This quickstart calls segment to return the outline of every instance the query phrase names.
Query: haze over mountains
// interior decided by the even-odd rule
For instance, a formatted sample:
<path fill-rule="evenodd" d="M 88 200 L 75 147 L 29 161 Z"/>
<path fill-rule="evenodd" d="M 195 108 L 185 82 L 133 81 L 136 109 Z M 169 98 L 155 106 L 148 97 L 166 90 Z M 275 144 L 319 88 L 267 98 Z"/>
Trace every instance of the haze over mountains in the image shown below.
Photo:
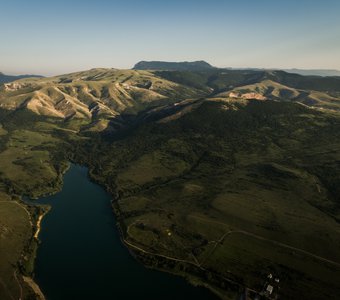
<path fill-rule="evenodd" d="M 185 62 L 174 62 L 152 61 L 141 61 L 136 64 L 132 69 L 141 70 L 145 70 L 182 71 L 193 71 L 218 69 L 205 61 Z M 271 71 L 280 70 L 284 71 L 288 73 L 293 73 L 302 75 L 307 76 L 340 76 L 340 70 L 322 69 L 300 69 L 296 68 L 288 69 L 272 69 L 250 68 L 226 68 L 221 68 L 219 69 L 238 70 L 243 70 L 266 71 Z"/>
<path fill-rule="evenodd" d="M 0 73 L 0 84 L 9 82 L 24 78 L 36 77 L 40 78 L 43 76 L 35 75 L 16 75 L 18 76 L 10 75 L 6 75 L 1 72 Z"/>
<path fill-rule="evenodd" d="M 340 76 L 340 72 L 339 70 L 327 69 L 299 69 L 294 68 L 290 69 L 281 69 L 284 71 L 291 73 L 296 73 L 301 75 L 312 76 Z"/>
<path fill-rule="evenodd" d="M 272 69 L 250 68 L 234 68 L 228 67 L 224 68 L 220 68 L 213 66 L 205 61 L 201 60 L 202 61 L 192 61 L 178 62 L 156 61 L 141 61 L 137 63 L 133 66 L 132 70 L 147 70 L 170 71 L 204 71 L 216 69 L 239 70 L 252 71 L 273 71 L 280 70 L 289 73 L 299 74 L 305 76 L 340 76 L 340 71 L 333 69 L 299 69 L 295 68 L 289 69 Z M 1 72 L 0 73 L 0 84 L 9 82 L 14 81 L 19 79 L 33 77 L 42 78 L 43 76 L 30 74 L 24 75 L 7 75 Z"/>

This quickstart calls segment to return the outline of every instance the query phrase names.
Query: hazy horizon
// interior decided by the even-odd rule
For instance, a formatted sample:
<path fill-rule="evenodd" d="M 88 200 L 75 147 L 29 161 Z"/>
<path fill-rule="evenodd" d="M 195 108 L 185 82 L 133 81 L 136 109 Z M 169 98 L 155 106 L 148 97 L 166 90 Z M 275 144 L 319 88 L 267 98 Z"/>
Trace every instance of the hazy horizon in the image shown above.
<path fill-rule="evenodd" d="M 32 75 L 51 76 L 55 76 L 86 71 L 90 70 L 91 69 L 109 69 L 111 68 L 116 69 L 127 70 L 132 69 L 133 65 L 131 67 L 127 68 L 120 68 L 113 66 L 107 66 L 93 67 L 85 69 L 78 69 L 72 70 L 68 72 L 56 73 L 51 73 L 45 74 L 41 73 L 13 72 L 12 73 L 4 71 L 0 69 L 0 73 L 11 76 L 24 75 Z M 296 67 L 288 68 L 277 68 L 273 67 L 273 68 L 251 67 L 239 67 L 221 66 L 217 66 L 213 65 L 213 67 L 222 68 L 228 69 L 228 68 L 237 70 L 238 69 L 257 69 L 262 70 L 260 69 L 267 70 L 291 70 L 293 71 L 294 69 L 299 70 L 313 71 L 314 70 L 336 71 L 340 72 L 340 69 L 336 69 L 320 68 L 316 69 L 312 68 L 294 68 Z M 174 61 L 165 60 L 163 61 L 170 62 L 176 62 Z M 184 61 L 175 61 L 178 62 L 186 62 Z"/>
<path fill-rule="evenodd" d="M 0 31 L 4 41 L 0 49 L 0 72 L 8 74 L 29 74 L 54 75 L 101 67 L 128 69 L 141 60 L 187 61 L 204 60 L 217 67 L 286 69 L 296 68 L 303 69 L 340 69 L 340 20 L 338 16 L 340 9 L 340 2 L 335 0 L 317 1 L 275 1 L 263 0 L 258 2 L 246 0 L 240 1 L 229 1 L 215 0 L 207 1 L 193 0 L 182 1 L 174 0 L 170 4 L 152 0 L 146 1 L 133 0 L 128 3 L 104 0 L 93 1 L 83 0 L 46 2 L 41 0 L 24 1 L 20 0 L 5 0 L 0 11 Z"/>

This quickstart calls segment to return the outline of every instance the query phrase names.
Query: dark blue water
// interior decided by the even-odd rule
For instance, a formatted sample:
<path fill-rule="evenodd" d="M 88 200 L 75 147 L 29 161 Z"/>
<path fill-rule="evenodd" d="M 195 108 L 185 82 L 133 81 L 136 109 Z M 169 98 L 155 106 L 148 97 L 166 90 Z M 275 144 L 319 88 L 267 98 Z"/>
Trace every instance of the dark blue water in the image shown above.
<path fill-rule="evenodd" d="M 91 182 L 87 176 L 87 168 L 73 165 L 64 177 L 64 185 L 62 191 L 58 194 L 40 199 L 38 203 L 49 204 L 53 207 L 42 221 L 42 226 L 39 238 L 42 242 L 38 249 L 35 272 L 35 278 L 48 300 L 67 300 L 134 299 L 217 299 L 207 289 L 194 287 L 179 277 L 145 268 L 132 257 L 122 243 L 116 226 L 110 203 L 111 197 L 99 186 Z"/>

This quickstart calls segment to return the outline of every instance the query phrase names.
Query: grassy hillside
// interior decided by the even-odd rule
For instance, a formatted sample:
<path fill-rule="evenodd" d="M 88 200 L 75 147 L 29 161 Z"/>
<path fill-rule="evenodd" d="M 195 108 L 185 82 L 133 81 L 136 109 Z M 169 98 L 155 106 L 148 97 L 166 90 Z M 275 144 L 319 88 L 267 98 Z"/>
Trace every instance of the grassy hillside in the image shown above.
<path fill-rule="evenodd" d="M 155 73 L 156 75 L 175 82 L 180 83 L 197 88 L 210 91 L 211 93 L 215 93 L 234 88 L 234 87 L 257 82 L 263 77 L 263 72 L 247 70 L 233 70 L 213 69 L 215 70 L 197 71 L 196 72 L 190 71 L 156 71 Z"/>
<path fill-rule="evenodd" d="M 149 71 L 102 69 L 96 69 L 48 78 L 33 78 L 20 80 L 0 86 L 0 108 L 13 111 L 22 109 L 31 111 L 38 115 L 64 119 L 81 119 L 88 130 L 93 131 L 104 130 L 110 122 L 116 123 L 117 128 L 124 127 L 124 116 L 136 115 L 139 113 L 165 104 L 179 102 L 186 99 L 196 99 L 200 97 L 221 97 L 228 98 L 231 92 L 239 94 L 240 98 L 248 98 L 262 96 L 267 99 L 299 102 L 312 107 L 335 110 L 339 110 L 340 92 L 339 88 L 340 79 L 336 77 L 309 77 L 277 71 L 226 70 L 213 68 L 208 70 L 192 71 Z"/>
<path fill-rule="evenodd" d="M 340 208 L 336 183 L 339 179 L 340 169 L 339 118 L 335 115 L 325 114 L 290 103 L 251 101 L 226 101 L 221 98 L 202 102 L 199 107 L 171 121 L 145 124 L 125 138 L 96 148 L 97 155 L 78 155 L 79 161 L 90 163 L 93 178 L 117 192 L 119 196 L 114 204 L 128 246 L 134 249 L 144 263 L 181 274 L 185 272 L 200 278 L 225 292 L 228 288 L 232 290 L 236 287 L 225 278 L 261 293 L 267 274 L 272 273 L 281 279 L 279 295 L 284 299 L 313 299 L 336 298 L 340 293 L 337 283 L 340 270 L 338 249 L 340 245 Z M 151 257 L 145 258 L 139 248 L 149 253 Z M 182 260 L 173 266 L 171 260 Z M 117 153 L 115 158 L 104 153 Z M 171 261 L 164 261 L 162 257 L 168 257 Z"/>
<path fill-rule="evenodd" d="M 26 246 L 24 241 L 29 239 L 31 235 L 30 216 L 25 207 L 15 201 L 10 201 L 9 197 L 4 194 L 0 194 L 0 212 L 1 216 L 0 227 L 0 239 L 1 243 L 0 252 L 1 257 L 0 280 L 0 298 L 3 299 L 20 298 L 20 281 L 18 271 L 13 268 L 21 258 L 21 254 Z"/>
<path fill-rule="evenodd" d="M 340 77 L 335 77 L 337 76 L 332 77 L 310 76 L 304 76 L 297 74 L 287 73 L 283 71 L 275 71 L 270 73 L 268 77 L 273 79 L 276 81 L 288 86 L 295 88 L 309 90 L 313 90 L 325 92 L 339 92 L 340 90 L 339 81 L 340 83 Z"/>
<path fill-rule="evenodd" d="M 340 77 L 303 76 L 296 74 L 292 74 L 281 71 L 232 70 L 228 70 L 216 69 L 216 70 L 196 72 L 178 72 L 159 71 L 154 74 L 175 82 L 181 82 L 189 86 L 209 92 L 212 97 L 216 96 L 221 97 L 229 97 L 231 92 L 238 94 L 240 98 L 255 98 L 259 96 L 263 96 L 268 99 L 282 101 L 293 101 L 302 103 L 311 107 L 334 110 L 339 110 L 340 92 Z"/>
<path fill-rule="evenodd" d="M 39 79 L 25 79 L 3 85 L 0 89 L 0 107 L 8 110 L 27 109 L 39 115 L 67 119 L 72 118 L 97 120 L 103 118 L 114 118 L 122 113 L 129 114 L 134 114 L 149 107 L 165 103 L 198 96 L 203 95 L 202 91 L 198 91 L 188 87 L 156 77 L 151 73 L 145 71 L 141 71 L 106 69 L 93 69 L 93 70 L 49 78 Z"/>
<path fill-rule="evenodd" d="M 296 89 L 268 79 L 267 79 L 257 83 L 241 86 L 229 91 L 218 94 L 219 97 L 230 97 L 250 99 L 255 98 L 263 100 L 289 101 L 298 102 L 313 108 L 323 109 L 336 111 L 340 110 L 340 96 L 334 96 L 330 93 L 322 92 L 314 90 L 310 90 Z"/>

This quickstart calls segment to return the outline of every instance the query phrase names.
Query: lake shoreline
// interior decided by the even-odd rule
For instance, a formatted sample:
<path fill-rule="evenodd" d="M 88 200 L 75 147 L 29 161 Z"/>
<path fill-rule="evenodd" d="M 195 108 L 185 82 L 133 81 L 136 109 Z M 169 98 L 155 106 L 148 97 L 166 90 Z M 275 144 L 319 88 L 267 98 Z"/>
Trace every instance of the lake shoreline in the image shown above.
<path fill-rule="evenodd" d="M 146 268 L 149 269 L 167 273 L 175 276 L 184 278 L 189 284 L 195 287 L 201 287 L 210 290 L 213 294 L 221 299 L 230 300 L 231 298 L 227 297 L 224 292 L 217 287 L 203 280 L 201 277 L 189 272 L 175 272 L 169 268 L 163 268 L 153 264 L 150 264 L 150 261 L 154 262 L 155 260 L 157 261 L 160 257 L 163 259 L 167 259 L 166 257 L 159 255 L 150 253 L 143 249 L 138 249 L 138 247 L 132 245 L 127 241 L 122 228 L 122 221 L 120 221 L 120 212 L 118 208 L 115 204 L 119 199 L 119 195 L 115 192 L 116 196 L 111 200 L 112 211 L 117 221 L 116 223 L 120 238 L 122 243 L 133 257 Z M 238 293 L 241 286 L 238 283 L 227 280 L 229 279 L 224 278 L 224 281 L 228 282 L 229 281 L 230 287 L 235 288 L 236 284 Z M 113 195 L 112 191 L 110 194 Z M 191 264 L 194 265 L 194 263 Z"/>
<path fill-rule="evenodd" d="M 46 299 L 39 286 L 34 279 L 35 260 L 37 256 L 37 252 L 40 242 L 38 238 L 41 228 L 41 222 L 44 216 L 48 213 L 49 209 L 43 208 L 37 204 L 28 203 L 22 200 L 22 202 L 26 207 L 33 206 L 36 211 L 35 212 L 29 211 L 31 220 L 32 235 L 25 248 L 22 254 L 22 259 L 18 262 L 19 266 L 18 271 L 18 280 L 20 277 L 20 283 L 24 296 L 30 296 L 34 294 L 37 299 L 42 300 L 46 300 Z M 35 213 L 38 212 L 38 214 Z"/>
<path fill-rule="evenodd" d="M 45 296 L 42 292 L 39 286 L 31 277 L 23 276 L 23 281 L 28 285 L 38 298 L 40 300 L 46 300 Z"/>
<path fill-rule="evenodd" d="M 38 219 L 36 225 L 36 232 L 34 233 L 34 237 L 38 242 L 39 240 L 39 234 L 41 230 L 41 224 L 42 220 L 44 217 L 48 212 L 49 211 L 44 211 L 46 212 L 42 212 L 38 217 Z"/>
<path fill-rule="evenodd" d="M 55 195 L 61 191 L 63 186 L 64 176 L 67 172 L 71 166 L 71 162 L 69 162 L 66 167 L 59 173 L 55 180 L 56 184 L 57 183 L 55 187 L 47 192 L 40 195 L 33 195 L 33 197 L 28 199 L 27 195 L 22 195 L 20 200 L 23 205 L 28 206 L 32 206 L 39 212 L 38 216 L 31 211 L 29 212 L 31 220 L 32 234 L 27 246 L 23 253 L 23 257 L 27 257 L 26 263 L 22 261 L 18 261 L 20 266 L 19 270 L 21 277 L 21 281 L 24 285 L 27 290 L 27 288 L 42 300 L 46 300 L 45 296 L 42 291 L 38 283 L 34 280 L 35 263 L 39 246 L 42 243 L 39 239 L 39 235 L 41 231 L 43 218 L 49 213 L 50 207 L 43 206 L 38 203 L 38 199 L 49 196 Z"/>
<path fill-rule="evenodd" d="M 148 260 L 155 261 L 157 256 L 145 253 L 142 257 L 138 251 L 128 244 L 124 237 L 123 228 L 123 221 L 120 216 L 120 212 L 115 203 L 119 197 L 116 191 L 112 191 L 109 187 L 104 185 L 91 176 L 90 168 L 88 166 L 81 164 L 70 163 L 67 169 L 60 175 L 62 179 L 62 183 L 64 183 L 64 176 L 72 164 L 81 167 L 87 167 L 87 176 L 89 181 L 96 184 L 105 190 L 111 198 L 111 204 L 110 202 L 111 212 L 115 220 L 115 226 L 117 227 L 112 229 L 118 230 L 119 238 L 121 243 L 128 251 L 132 257 L 146 269 L 156 270 L 161 272 L 170 274 L 176 277 L 182 277 L 191 285 L 195 287 L 201 287 L 209 289 L 213 294 L 223 299 L 228 299 L 223 297 L 223 294 L 219 292 L 216 288 L 193 274 L 186 272 L 179 273 L 167 268 L 161 268 L 156 265 L 151 265 L 147 263 Z M 36 230 L 33 236 L 33 242 L 37 244 L 38 248 L 43 243 L 39 239 L 39 234 L 41 233 L 42 221 L 48 212 L 49 211 L 44 211 L 38 215 L 36 222 Z M 34 269 L 32 273 L 32 281 L 42 294 L 39 285 L 35 280 L 36 280 L 34 273 L 36 266 L 34 263 Z M 41 206 L 38 201 L 30 202 L 30 205 Z M 60 188 L 48 194 L 54 195 L 60 192 Z M 35 251 L 33 260 L 36 260 L 37 251 Z M 29 285 L 32 290 L 36 292 L 31 285 Z"/>
<path fill-rule="evenodd" d="M 175 272 L 169 268 L 162 268 L 158 266 L 151 265 L 147 263 L 147 259 L 145 259 L 146 256 L 151 260 L 157 259 L 157 255 L 151 254 L 144 250 L 143 257 L 139 253 L 142 251 L 136 251 L 136 249 L 129 244 L 126 240 L 123 229 L 123 220 L 121 220 L 120 214 L 121 212 L 116 204 L 119 201 L 120 197 L 119 193 L 116 191 L 111 189 L 111 187 L 102 183 L 102 182 L 91 176 L 90 168 L 88 166 L 88 176 L 89 180 L 97 184 L 106 190 L 110 194 L 112 198 L 111 202 L 112 212 L 116 220 L 116 224 L 120 239 L 121 242 L 126 248 L 134 259 L 144 267 L 148 269 L 166 273 L 170 274 L 174 276 L 183 278 L 191 285 L 195 287 L 200 287 L 205 288 L 221 299 L 229 300 L 231 299 L 224 294 L 218 287 L 206 282 L 200 277 L 188 272 Z M 224 281 L 229 282 L 232 289 L 234 289 L 236 283 L 237 285 L 237 297 L 239 294 L 240 289 L 244 289 L 245 288 L 237 283 L 231 282 L 226 277 Z"/>

